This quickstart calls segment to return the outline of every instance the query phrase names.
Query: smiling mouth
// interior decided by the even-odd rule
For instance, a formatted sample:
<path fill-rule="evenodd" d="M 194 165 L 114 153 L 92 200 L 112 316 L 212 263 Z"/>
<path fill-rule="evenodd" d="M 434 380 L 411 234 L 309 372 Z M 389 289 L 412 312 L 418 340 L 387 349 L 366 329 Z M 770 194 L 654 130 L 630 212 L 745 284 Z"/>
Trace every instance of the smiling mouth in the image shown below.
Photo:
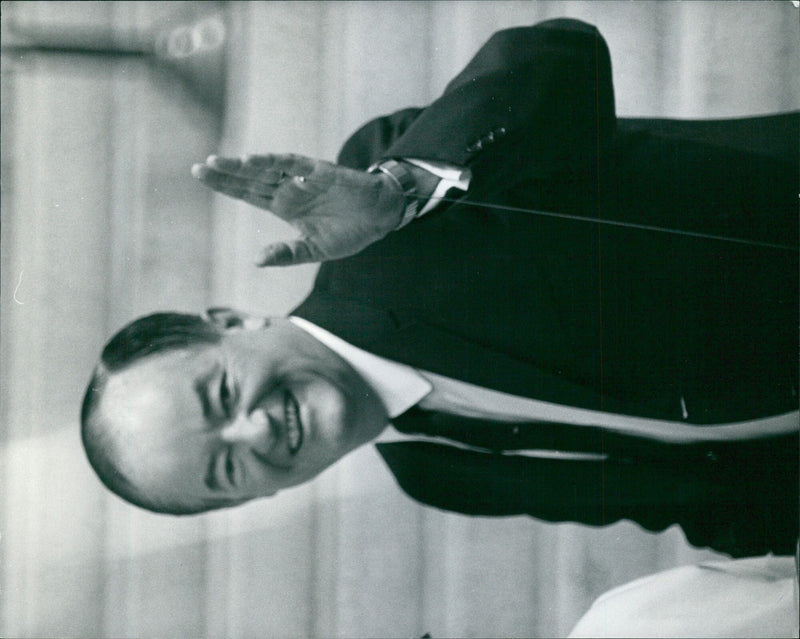
<path fill-rule="evenodd" d="M 295 456 L 302 446 L 304 437 L 300 414 L 299 406 L 295 398 L 291 392 L 287 390 L 284 394 L 283 402 L 284 422 L 286 426 L 289 454 Z"/>

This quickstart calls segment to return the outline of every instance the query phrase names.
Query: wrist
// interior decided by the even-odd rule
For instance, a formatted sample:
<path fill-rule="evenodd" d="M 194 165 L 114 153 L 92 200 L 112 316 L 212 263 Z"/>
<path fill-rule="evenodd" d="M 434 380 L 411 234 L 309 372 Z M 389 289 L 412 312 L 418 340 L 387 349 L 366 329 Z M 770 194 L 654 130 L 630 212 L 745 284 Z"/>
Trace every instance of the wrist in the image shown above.
<path fill-rule="evenodd" d="M 406 199 L 397 182 L 383 172 L 377 171 L 373 172 L 381 184 L 381 191 L 384 195 L 380 198 L 384 205 L 380 208 L 389 212 L 388 215 L 389 219 L 387 232 L 391 232 L 399 228 L 405 217 L 406 205 Z"/>
<path fill-rule="evenodd" d="M 414 219 L 419 211 L 417 187 L 417 182 L 414 172 L 410 169 L 417 168 L 412 165 L 395 160 L 389 159 L 376 164 L 369 168 L 369 173 L 378 174 L 385 185 L 400 196 L 403 206 L 400 215 L 400 219 L 394 227 L 394 231 L 402 228 Z"/>

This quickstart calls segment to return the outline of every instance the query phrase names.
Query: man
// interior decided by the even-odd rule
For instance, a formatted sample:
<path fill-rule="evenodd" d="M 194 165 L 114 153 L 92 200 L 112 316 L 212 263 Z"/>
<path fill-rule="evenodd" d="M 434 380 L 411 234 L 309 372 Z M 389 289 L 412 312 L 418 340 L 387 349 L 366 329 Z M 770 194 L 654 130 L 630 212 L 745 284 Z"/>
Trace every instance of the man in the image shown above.
<path fill-rule="evenodd" d="M 432 106 L 405 110 L 369 123 L 346 142 L 336 165 L 299 156 L 211 157 L 192 173 L 211 188 L 266 209 L 295 225 L 301 238 L 268 246 L 258 260 L 261 266 L 323 261 L 312 293 L 288 318 L 258 319 L 236 311 L 216 310 L 207 318 L 170 314 L 147 317 L 123 329 L 106 347 L 83 402 L 83 439 L 92 464 L 109 488 L 133 502 L 154 510 L 184 513 L 232 505 L 305 481 L 354 448 L 379 437 L 388 422 L 414 440 L 378 445 L 402 489 L 425 504 L 475 515 L 527 514 L 544 519 L 602 525 L 627 517 L 654 531 L 680 522 L 690 542 L 737 555 L 792 551 L 798 534 L 797 515 L 797 114 L 715 122 L 615 119 L 608 48 L 594 27 L 570 19 L 496 33 Z"/>

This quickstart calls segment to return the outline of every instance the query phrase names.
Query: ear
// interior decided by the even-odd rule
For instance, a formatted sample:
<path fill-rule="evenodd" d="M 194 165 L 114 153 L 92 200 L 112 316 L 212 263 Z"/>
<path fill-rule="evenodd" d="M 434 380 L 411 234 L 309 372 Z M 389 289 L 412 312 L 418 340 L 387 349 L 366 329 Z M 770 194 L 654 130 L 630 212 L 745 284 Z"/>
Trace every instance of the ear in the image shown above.
<path fill-rule="evenodd" d="M 266 327 L 269 323 L 268 318 L 256 316 L 246 312 L 226 307 L 216 307 L 207 309 L 206 314 L 207 318 L 214 324 L 223 330 L 228 329 L 238 328 L 246 330 L 257 330 Z"/>

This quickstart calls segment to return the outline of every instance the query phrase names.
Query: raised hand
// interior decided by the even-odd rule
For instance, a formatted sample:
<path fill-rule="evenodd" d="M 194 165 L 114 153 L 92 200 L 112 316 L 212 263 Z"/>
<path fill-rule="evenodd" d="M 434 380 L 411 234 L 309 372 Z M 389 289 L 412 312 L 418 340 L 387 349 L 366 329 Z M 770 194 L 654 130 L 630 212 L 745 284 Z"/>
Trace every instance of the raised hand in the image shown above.
<path fill-rule="evenodd" d="M 388 176 L 357 171 L 328 162 L 292 154 L 280 155 L 250 155 L 241 159 L 210 156 L 206 162 L 192 166 L 192 175 L 206 185 L 218 192 L 244 201 L 271 212 L 295 227 L 302 234 L 295 240 L 275 242 L 263 248 L 256 261 L 257 266 L 281 266 L 338 259 L 357 253 L 395 229 L 401 218 L 404 206 L 404 195 Z"/>

